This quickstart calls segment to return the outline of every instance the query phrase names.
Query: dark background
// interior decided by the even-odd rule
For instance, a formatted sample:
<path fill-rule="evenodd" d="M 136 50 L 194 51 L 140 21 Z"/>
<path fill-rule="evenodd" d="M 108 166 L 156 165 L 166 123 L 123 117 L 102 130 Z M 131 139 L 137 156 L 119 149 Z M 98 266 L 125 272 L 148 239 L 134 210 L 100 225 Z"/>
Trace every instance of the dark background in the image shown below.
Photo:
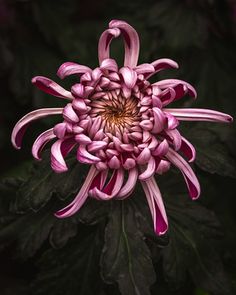
<path fill-rule="evenodd" d="M 172 77 L 183 79 L 193 84 L 198 92 L 198 100 L 183 99 L 182 106 L 203 107 L 222 111 L 234 116 L 236 111 L 236 2 L 232 0 L 178 0 L 153 1 L 155 0 L 117 1 L 106 0 L 94 1 L 58 0 L 17 0 L 8 1 L 0 0 L 0 92 L 1 97 L 0 120 L 0 150 L 1 160 L 0 171 L 3 178 L 25 177 L 32 162 L 30 149 L 36 134 L 52 125 L 53 119 L 42 120 L 33 125 L 26 134 L 22 150 L 17 153 L 10 144 L 10 133 L 17 120 L 30 111 L 38 108 L 61 105 L 60 99 L 46 95 L 31 85 L 31 78 L 36 75 L 46 76 L 58 82 L 55 71 L 64 61 L 74 61 L 94 68 L 98 65 L 97 54 L 97 43 L 100 35 L 112 19 L 121 19 L 130 23 L 139 33 L 141 44 L 139 63 L 152 61 L 162 57 L 168 57 L 178 62 L 181 68 L 177 71 L 167 71 L 157 78 Z M 215 212 L 223 228 L 223 237 L 221 241 L 220 257 L 231 282 L 236 280 L 236 260 L 234 254 L 236 248 L 235 231 L 235 166 L 235 123 L 231 126 L 215 125 L 211 127 L 207 124 L 203 125 L 203 129 L 191 130 L 189 137 L 199 148 L 199 156 L 196 169 L 203 188 L 202 205 Z M 31 283 L 36 272 L 33 259 L 38 260 L 40 251 L 28 260 L 12 258 L 15 246 L 11 244 L 2 254 L 0 264 L 0 274 L 1 294 L 27 294 L 23 287 Z M 215 294 L 188 278 L 176 291 L 170 290 L 165 281 L 160 266 L 158 266 L 158 278 L 160 283 L 155 290 L 161 294 Z M 112 55 L 122 64 L 123 51 L 121 42 L 117 41 L 112 47 Z M 103 294 L 116 294 L 114 290 L 106 289 Z M 194 136 L 205 143 L 201 147 Z M 90 294 L 85 292 L 77 293 L 72 294 Z M 208 133 L 215 136 L 207 138 Z"/>

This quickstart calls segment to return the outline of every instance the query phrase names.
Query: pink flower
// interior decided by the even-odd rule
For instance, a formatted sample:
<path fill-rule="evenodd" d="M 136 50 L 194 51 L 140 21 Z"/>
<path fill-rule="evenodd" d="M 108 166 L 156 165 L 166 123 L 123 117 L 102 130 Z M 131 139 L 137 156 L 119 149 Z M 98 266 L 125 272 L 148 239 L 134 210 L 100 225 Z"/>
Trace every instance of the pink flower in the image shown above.
<path fill-rule="evenodd" d="M 72 86 L 69 92 L 50 79 L 39 76 L 35 77 L 31 80 L 38 88 L 51 95 L 69 100 L 64 108 L 54 108 L 40 109 L 32 112 L 23 117 L 15 126 L 12 135 L 12 142 L 15 148 L 20 148 L 23 134 L 29 123 L 35 120 L 51 115 L 59 115 L 63 117 L 62 122 L 39 135 L 33 144 L 32 151 L 34 157 L 39 160 L 41 151 L 49 141 L 56 139 L 51 148 L 51 167 L 57 174 L 68 170 L 64 157 L 73 149 L 76 149 L 78 161 L 91 166 L 85 182 L 72 203 L 54 214 L 60 218 L 71 216 L 80 209 L 89 196 L 99 200 L 124 199 L 131 195 L 139 178 L 144 190 L 154 223 L 154 230 L 159 235 L 164 234 L 168 228 L 168 222 L 161 194 L 154 177 L 155 174 L 162 174 L 169 170 L 171 163 L 180 170 L 186 182 L 189 193 L 192 199 L 198 199 L 200 192 L 199 183 L 191 167 L 179 152 L 191 163 L 195 158 L 195 150 L 191 143 L 181 135 L 177 129 L 180 121 L 202 121 L 231 122 L 233 117 L 220 112 L 204 109 L 182 109 L 166 108 L 168 104 L 181 98 L 186 95 L 196 98 L 196 91 L 189 83 L 175 79 L 162 80 L 152 84 L 148 79 L 155 74 L 164 69 L 171 68 L 178 68 L 177 63 L 167 58 L 160 59 L 153 62 L 137 65 L 139 53 L 139 38 L 137 32 L 126 21 L 114 20 L 109 23 L 109 28 L 102 33 L 98 46 L 99 67 L 92 69 L 86 66 L 71 62 L 67 62 L 61 65 L 57 73 L 61 79 L 71 75 L 76 75 L 79 82 Z M 125 49 L 124 66 L 119 69 L 116 61 L 109 56 L 111 41 L 119 36 L 123 37 Z"/>

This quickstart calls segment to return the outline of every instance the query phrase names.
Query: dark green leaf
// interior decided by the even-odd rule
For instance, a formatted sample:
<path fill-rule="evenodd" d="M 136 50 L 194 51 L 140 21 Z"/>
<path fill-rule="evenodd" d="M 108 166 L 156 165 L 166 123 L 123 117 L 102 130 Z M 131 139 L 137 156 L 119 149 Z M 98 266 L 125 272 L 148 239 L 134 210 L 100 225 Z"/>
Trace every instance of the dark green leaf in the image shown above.
<path fill-rule="evenodd" d="M 120 291 L 124 295 L 141 295 L 150 294 L 149 287 L 155 282 L 155 276 L 149 250 L 144 241 L 144 237 L 142 233 L 139 229 L 135 215 L 135 208 L 131 200 L 125 201 L 117 201 L 111 202 L 110 216 L 105 233 L 105 244 L 103 250 L 101 259 L 102 275 L 106 283 L 111 283 L 118 282 Z"/>
<path fill-rule="evenodd" d="M 47 294 L 54 295 L 69 295 L 76 294 L 85 295 L 102 294 L 102 288 L 103 284 L 100 278 L 99 271 L 99 258 L 102 245 L 98 228 L 93 228 L 91 227 L 87 233 L 81 233 L 63 248 L 58 250 L 49 250 L 44 253 L 39 263 L 40 271 L 32 286 L 32 292 L 36 295 L 43 295 Z"/>

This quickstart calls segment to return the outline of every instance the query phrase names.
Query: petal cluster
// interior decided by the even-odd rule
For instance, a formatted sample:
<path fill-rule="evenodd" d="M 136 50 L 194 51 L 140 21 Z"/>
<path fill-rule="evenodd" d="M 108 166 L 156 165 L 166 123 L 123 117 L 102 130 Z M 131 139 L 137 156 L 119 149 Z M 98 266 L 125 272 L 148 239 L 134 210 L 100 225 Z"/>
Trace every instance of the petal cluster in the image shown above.
<path fill-rule="evenodd" d="M 205 109 L 180 109 L 166 108 L 169 104 L 187 95 L 196 98 L 196 92 L 192 85 L 184 81 L 175 79 L 165 79 L 152 84 L 148 79 L 160 71 L 169 68 L 178 68 L 177 63 L 167 58 L 159 59 L 153 62 L 137 65 L 139 53 L 139 38 L 137 32 L 130 25 L 123 21 L 114 20 L 109 23 L 109 28 L 103 32 L 99 40 L 98 49 L 99 66 L 94 69 L 72 62 L 63 63 L 58 70 L 57 74 L 61 79 L 74 74 L 78 80 L 68 91 L 55 82 L 47 78 L 40 76 L 34 77 L 31 82 L 48 94 L 67 100 L 64 108 L 39 109 L 28 114 L 17 123 L 12 134 L 12 143 L 16 148 L 20 148 L 23 135 L 29 123 L 37 119 L 52 115 L 61 115 L 61 122 L 38 136 L 32 147 L 32 153 L 35 158 L 40 160 L 42 150 L 49 141 L 54 140 L 51 149 L 51 167 L 55 172 L 60 173 L 68 170 L 65 158 L 72 150 L 76 151 L 77 161 L 91 166 L 90 170 L 84 183 L 72 203 L 56 213 L 57 218 L 69 217 L 79 210 L 89 196 L 100 200 L 123 199 L 131 195 L 139 178 L 144 190 L 153 220 L 155 232 L 159 235 L 165 233 L 168 228 L 168 222 L 161 194 L 154 177 L 155 174 L 162 174 L 169 170 L 171 164 L 177 167 L 183 175 L 190 195 L 192 199 L 198 199 L 200 192 L 200 185 L 192 169 L 188 163 L 195 160 L 195 150 L 192 144 L 180 134 L 177 128 L 181 121 L 200 121 L 231 122 L 232 118 L 227 114 Z M 119 68 L 115 60 L 110 57 L 110 45 L 113 39 L 119 36 L 123 37 L 125 51 L 124 66 Z"/>

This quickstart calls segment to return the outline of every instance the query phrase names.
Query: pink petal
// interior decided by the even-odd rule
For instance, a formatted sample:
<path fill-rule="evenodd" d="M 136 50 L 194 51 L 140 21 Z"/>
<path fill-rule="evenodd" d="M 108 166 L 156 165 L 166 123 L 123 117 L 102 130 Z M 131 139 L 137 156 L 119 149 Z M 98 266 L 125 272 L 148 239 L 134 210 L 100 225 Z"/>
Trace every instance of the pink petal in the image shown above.
<path fill-rule="evenodd" d="M 84 96 L 85 89 L 84 85 L 81 84 L 81 83 L 78 83 L 74 84 L 71 88 L 71 92 L 74 96 L 79 97 L 80 97 L 80 98 Z"/>
<path fill-rule="evenodd" d="M 162 111 L 158 108 L 154 107 L 153 109 L 154 125 L 152 131 L 152 133 L 159 133 L 164 129 L 166 122 L 166 118 Z"/>
<path fill-rule="evenodd" d="M 177 63 L 174 61 L 170 59 L 166 58 L 161 58 L 163 59 L 159 59 L 151 63 L 151 64 L 154 68 L 154 70 L 151 74 L 145 75 L 146 80 L 147 79 L 149 78 L 160 71 L 164 69 L 173 68 L 177 68 L 179 67 Z"/>
<path fill-rule="evenodd" d="M 93 181 L 93 180 L 99 172 L 94 166 L 91 166 L 91 167 L 84 183 L 79 192 L 75 198 L 69 205 L 55 213 L 55 216 L 59 218 L 63 218 L 68 217 L 76 213 L 82 206 L 86 200 L 88 196 L 88 191 L 90 188 L 91 184 Z"/>
<path fill-rule="evenodd" d="M 131 89 L 135 86 L 137 79 L 137 73 L 133 70 L 127 67 L 122 67 L 119 72 L 120 72 L 120 73 L 123 78 L 125 85 L 130 89 Z"/>
<path fill-rule="evenodd" d="M 169 149 L 169 151 L 166 156 L 166 158 L 178 168 L 179 168 L 184 177 L 186 183 L 189 191 L 189 193 L 192 199 L 196 199 L 199 197 L 200 193 L 200 186 L 197 178 L 192 169 L 189 165 L 178 153 L 171 149 Z"/>
<path fill-rule="evenodd" d="M 181 146 L 182 142 L 182 138 L 178 130 L 176 129 L 172 129 L 174 130 L 165 130 L 165 135 L 164 135 L 167 139 L 169 142 L 173 144 L 175 150 L 179 150 Z"/>
<path fill-rule="evenodd" d="M 156 168 L 156 166 L 155 161 L 153 157 L 151 157 L 147 165 L 146 170 L 143 171 L 142 174 L 139 175 L 139 180 L 145 181 L 151 177 L 152 177 L 155 172 Z"/>
<path fill-rule="evenodd" d="M 164 139 L 157 147 L 152 153 L 152 155 L 162 157 L 167 153 L 169 149 L 169 145 L 166 139 Z"/>
<path fill-rule="evenodd" d="M 151 178 L 145 181 L 141 181 L 142 186 L 146 195 L 146 196 L 151 213 L 154 225 L 154 230 L 157 235 L 161 235 L 165 234 L 168 229 L 168 221 L 165 209 L 160 191 L 158 187 L 154 178 L 154 177 Z"/>
<path fill-rule="evenodd" d="M 230 115 L 220 112 L 207 109 L 196 109 L 192 108 L 174 109 L 175 108 L 169 109 L 170 108 L 166 109 L 162 109 L 166 112 L 168 112 L 174 116 L 179 120 L 184 121 L 202 121 L 217 122 L 230 123 L 234 120 L 233 119 Z"/>
<path fill-rule="evenodd" d="M 38 119 L 46 117 L 50 115 L 55 115 L 62 114 L 63 110 L 63 108 L 48 108 L 46 109 L 39 109 L 31 112 L 26 115 L 18 121 L 14 128 L 12 132 L 11 139 L 13 145 L 16 149 L 20 149 L 23 136 L 28 126 L 28 124 Z"/>
<path fill-rule="evenodd" d="M 134 68 L 136 69 L 134 69 L 138 75 L 141 74 L 149 74 L 154 72 L 155 70 L 154 66 L 153 65 L 148 63 L 143 63 L 145 64 L 141 64 Z"/>
<path fill-rule="evenodd" d="M 32 147 L 32 153 L 35 159 L 36 158 L 37 160 L 41 160 L 40 154 L 46 144 L 51 140 L 56 137 L 53 132 L 53 128 L 44 132 L 38 136 L 34 143 Z"/>
<path fill-rule="evenodd" d="M 57 72 L 57 75 L 62 79 L 70 75 L 77 74 L 83 74 L 87 72 L 91 72 L 92 71 L 89 67 L 72 62 L 64 62 L 59 68 Z"/>
<path fill-rule="evenodd" d="M 116 28 L 112 28 L 105 30 L 102 34 L 99 40 L 98 49 L 99 64 L 101 65 L 102 61 L 109 58 L 110 56 L 110 44 L 113 38 L 117 38 L 120 34 L 120 30 Z"/>
<path fill-rule="evenodd" d="M 124 66 L 126 66 L 132 68 L 136 67 L 138 61 L 139 53 L 139 37 L 135 29 L 127 23 L 125 21 L 117 20 L 112 20 L 109 24 L 109 28 L 114 29 L 119 29 L 124 39 L 125 51 Z"/>
<path fill-rule="evenodd" d="M 100 69 L 105 70 L 114 71 L 112 72 L 117 72 L 118 70 L 118 66 L 115 60 L 110 58 L 106 58 L 108 59 L 105 59 L 101 62 L 100 67 Z"/>
<path fill-rule="evenodd" d="M 66 105 L 63 110 L 63 115 L 64 119 L 72 123 L 77 123 L 79 122 L 79 118 L 74 109 L 73 108 L 71 103 L 70 103 Z"/>
<path fill-rule="evenodd" d="M 100 158 L 93 155 L 89 153 L 86 149 L 85 145 L 80 145 L 77 151 L 77 158 L 80 162 L 90 164 L 95 164 L 101 160 Z"/>
<path fill-rule="evenodd" d="M 128 197 L 133 191 L 135 187 L 137 181 L 138 175 L 138 170 L 136 168 L 132 168 L 134 169 L 129 170 L 129 173 L 128 178 L 125 184 L 120 190 L 118 194 L 117 194 L 115 198 L 118 199 L 124 199 Z"/>
<path fill-rule="evenodd" d="M 107 142 L 103 141 L 93 141 L 92 143 L 88 145 L 88 151 L 91 152 L 95 152 L 100 150 L 107 146 Z"/>
<path fill-rule="evenodd" d="M 54 96 L 71 100 L 74 98 L 72 94 L 68 91 L 66 90 L 55 82 L 50 79 L 47 78 L 42 76 L 37 76 L 32 79 L 32 83 L 36 85 L 38 88 L 46 93 Z"/>
<path fill-rule="evenodd" d="M 66 138 L 57 140 L 52 146 L 51 149 L 51 166 L 54 171 L 58 173 L 64 172 L 68 170 L 67 166 L 65 162 L 64 158 L 73 148 L 76 144 L 76 143 L 72 137 L 68 138 Z"/>
<path fill-rule="evenodd" d="M 114 170 L 114 171 L 107 185 L 101 190 L 97 189 L 99 188 L 94 188 L 92 193 L 102 200 L 108 200 L 116 196 L 119 192 L 123 184 L 124 176 L 124 170 L 122 169 L 117 169 L 119 170 Z"/>
<path fill-rule="evenodd" d="M 142 165 L 148 163 L 148 161 L 149 161 L 151 157 L 151 153 L 149 149 L 148 148 L 144 148 L 137 158 L 137 160 L 136 158 L 138 164 Z"/>
<path fill-rule="evenodd" d="M 162 89 L 168 88 L 172 88 L 174 89 L 176 93 L 175 96 L 175 100 L 176 100 L 182 97 L 186 94 L 188 93 L 191 96 L 195 98 L 197 97 L 197 95 L 196 91 L 192 85 L 187 82 L 181 80 L 175 79 L 164 79 L 166 80 L 162 80 L 155 83 L 152 85 L 156 85 Z"/>
<path fill-rule="evenodd" d="M 53 131 L 53 132 L 59 139 L 64 138 L 67 130 L 67 123 L 65 122 L 61 122 L 63 123 L 59 123 L 54 126 Z"/>
<path fill-rule="evenodd" d="M 165 160 L 161 159 L 156 169 L 156 173 L 160 175 L 161 175 L 168 171 L 169 170 L 171 165 L 170 166 L 170 162 Z"/>
<path fill-rule="evenodd" d="M 119 169 L 121 165 L 120 160 L 116 157 L 118 156 L 114 156 L 109 160 L 108 165 L 111 169 Z"/>
<path fill-rule="evenodd" d="M 196 156 L 196 152 L 194 147 L 186 138 L 182 137 L 181 145 L 180 150 L 187 158 L 189 162 L 193 162 L 194 161 Z"/>

